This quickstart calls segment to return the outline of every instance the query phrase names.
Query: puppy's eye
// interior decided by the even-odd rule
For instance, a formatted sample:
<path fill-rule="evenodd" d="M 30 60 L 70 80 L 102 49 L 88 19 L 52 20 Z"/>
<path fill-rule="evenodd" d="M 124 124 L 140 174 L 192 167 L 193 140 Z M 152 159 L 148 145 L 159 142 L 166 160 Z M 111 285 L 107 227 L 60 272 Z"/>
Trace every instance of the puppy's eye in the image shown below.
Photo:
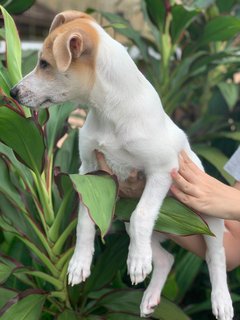
<path fill-rule="evenodd" d="M 39 61 L 39 66 L 41 69 L 45 69 L 50 65 L 46 60 L 42 59 Z"/>

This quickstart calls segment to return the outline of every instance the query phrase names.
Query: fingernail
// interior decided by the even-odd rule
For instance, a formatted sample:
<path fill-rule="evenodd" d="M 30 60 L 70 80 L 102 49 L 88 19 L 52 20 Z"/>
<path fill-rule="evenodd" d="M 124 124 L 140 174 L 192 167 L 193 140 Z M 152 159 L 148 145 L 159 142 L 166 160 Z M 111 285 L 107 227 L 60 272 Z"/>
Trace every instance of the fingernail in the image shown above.
<path fill-rule="evenodd" d="M 178 171 L 176 168 L 173 168 L 171 172 L 170 171 L 171 176 L 175 177 L 177 175 Z"/>

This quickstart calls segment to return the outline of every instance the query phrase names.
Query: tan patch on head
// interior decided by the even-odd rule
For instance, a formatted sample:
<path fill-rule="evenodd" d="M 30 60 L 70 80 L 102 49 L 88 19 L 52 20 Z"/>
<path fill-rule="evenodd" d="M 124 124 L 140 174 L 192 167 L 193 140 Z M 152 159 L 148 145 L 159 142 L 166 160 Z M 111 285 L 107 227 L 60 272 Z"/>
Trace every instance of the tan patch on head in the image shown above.
<path fill-rule="evenodd" d="M 86 14 L 74 11 L 75 17 L 54 28 L 45 40 L 43 45 L 43 49 L 41 55 L 41 59 L 46 60 L 51 66 L 53 72 L 68 72 L 72 71 L 84 75 L 84 74 L 94 82 L 95 76 L 96 57 L 99 41 L 99 37 L 97 31 L 92 25 L 93 18 Z M 48 70 L 42 70 L 39 66 L 36 71 L 38 73 L 44 73 Z M 76 18 L 76 13 L 80 14 L 81 16 Z M 70 17 L 70 13 L 68 10 L 68 17 Z M 50 77 L 50 69 L 48 73 Z"/>
<path fill-rule="evenodd" d="M 49 33 L 51 33 L 54 29 L 63 24 L 76 19 L 85 19 L 95 21 L 95 19 L 86 13 L 73 10 L 70 10 L 59 13 L 58 15 L 56 15 L 50 27 Z"/>

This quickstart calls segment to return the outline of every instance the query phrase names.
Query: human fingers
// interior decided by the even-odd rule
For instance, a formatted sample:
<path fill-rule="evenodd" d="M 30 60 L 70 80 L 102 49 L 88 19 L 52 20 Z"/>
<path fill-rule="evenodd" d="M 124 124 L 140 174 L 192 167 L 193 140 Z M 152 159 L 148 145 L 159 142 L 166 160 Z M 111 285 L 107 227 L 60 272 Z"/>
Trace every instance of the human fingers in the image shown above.
<path fill-rule="evenodd" d="M 193 172 L 197 174 L 199 174 L 203 173 L 203 170 L 197 166 L 193 160 L 189 157 L 185 150 L 182 150 L 180 153 L 179 158 L 180 158 L 182 163 L 185 168 L 187 168 Z"/>
<path fill-rule="evenodd" d="M 224 224 L 226 228 L 233 236 L 239 238 L 240 240 L 240 222 L 235 220 L 224 220 Z"/>
<path fill-rule="evenodd" d="M 112 170 L 111 170 L 107 164 L 105 159 L 104 154 L 96 150 L 95 151 L 96 157 L 100 170 L 102 170 L 108 172 L 109 174 L 113 174 Z"/>
<path fill-rule="evenodd" d="M 192 207 L 191 205 L 193 202 L 193 197 L 191 195 L 187 194 L 180 189 L 177 185 L 173 184 L 170 188 L 171 191 L 176 198 L 181 202 L 190 207 Z"/>
<path fill-rule="evenodd" d="M 174 168 L 171 172 L 171 176 L 175 185 L 177 185 L 178 189 L 185 193 L 186 194 L 192 194 L 194 189 L 192 184 L 186 179 L 185 178 L 182 174 L 175 169 Z"/>

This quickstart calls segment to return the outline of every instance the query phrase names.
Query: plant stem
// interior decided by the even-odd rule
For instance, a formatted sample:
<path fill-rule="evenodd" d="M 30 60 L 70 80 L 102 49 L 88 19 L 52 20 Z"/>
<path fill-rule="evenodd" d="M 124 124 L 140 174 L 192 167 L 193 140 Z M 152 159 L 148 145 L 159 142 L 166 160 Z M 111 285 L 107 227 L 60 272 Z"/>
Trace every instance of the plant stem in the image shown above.
<path fill-rule="evenodd" d="M 59 231 L 61 223 L 66 211 L 66 207 L 69 201 L 72 194 L 72 192 L 70 189 L 65 195 L 59 209 L 57 213 L 54 221 L 50 229 L 49 230 L 49 237 L 52 242 L 55 243 L 59 237 Z"/>
<path fill-rule="evenodd" d="M 45 219 L 48 226 L 51 226 L 54 220 L 54 214 L 52 206 L 52 202 L 49 197 L 48 193 L 39 172 L 36 170 L 34 174 L 33 172 L 33 177 L 38 191 L 41 203 L 43 207 Z"/>
<path fill-rule="evenodd" d="M 63 246 L 65 242 L 69 236 L 75 228 L 77 224 L 77 219 L 74 219 L 68 226 L 64 231 L 55 244 L 52 250 L 55 255 L 59 255 L 61 252 Z"/>
<path fill-rule="evenodd" d="M 21 236 L 20 234 L 16 234 L 17 237 L 29 248 L 33 251 L 36 255 L 43 263 L 49 270 L 55 278 L 59 277 L 59 271 L 54 265 L 48 257 L 43 253 L 30 241 L 26 238 Z"/>
<path fill-rule="evenodd" d="M 31 276 L 37 277 L 50 283 L 58 290 L 62 290 L 63 289 L 63 285 L 62 281 L 59 280 L 43 272 L 39 271 L 27 271 L 26 274 L 33 275 Z"/>

